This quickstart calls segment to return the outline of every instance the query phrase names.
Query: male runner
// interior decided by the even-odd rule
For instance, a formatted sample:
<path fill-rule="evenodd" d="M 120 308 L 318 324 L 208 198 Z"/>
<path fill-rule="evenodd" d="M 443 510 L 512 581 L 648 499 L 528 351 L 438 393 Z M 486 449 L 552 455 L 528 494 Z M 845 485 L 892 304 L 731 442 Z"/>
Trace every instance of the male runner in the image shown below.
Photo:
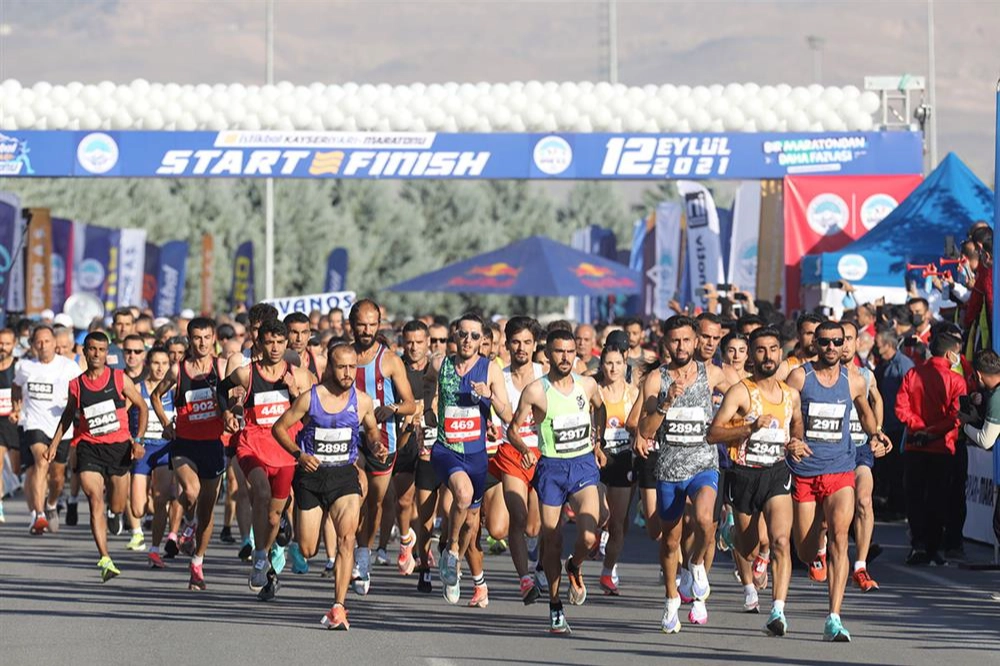
<path fill-rule="evenodd" d="M 217 362 L 213 354 L 215 342 L 215 322 L 210 319 L 196 316 L 188 324 L 189 349 L 188 356 L 171 369 L 151 395 L 152 406 L 163 428 L 164 439 L 172 440 L 170 459 L 181 489 L 178 500 L 189 520 L 194 520 L 194 551 L 190 563 L 189 590 L 203 590 L 207 587 L 204 579 L 203 562 L 212 534 L 215 504 L 226 464 L 222 438 L 224 424 L 216 391 L 220 381 Z M 175 409 L 175 422 L 171 423 L 163 404 L 163 395 L 175 388 L 173 402 Z"/>
<path fill-rule="evenodd" d="M 370 587 L 371 548 L 381 521 L 382 504 L 387 492 L 396 455 L 398 429 L 403 417 L 414 415 L 416 408 L 404 366 L 400 358 L 391 352 L 377 337 L 381 322 L 381 311 L 378 304 L 368 298 L 354 304 L 348 317 L 354 340 L 354 348 L 358 356 L 356 386 L 371 397 L 375 405 L 375 416 L 380 425 L 383 440 L 389 453 L 384 460 L 364 458 L 364 468 L 367 479 L 367 489 L 359 534 L 359 544 L 355 559 L 354 587 L 357 594 L 366 595 Z"/>
<path fill-rule="evenodd" d="M 261 600 L 272 600 L 278 589 L 277 574 L 273 572 L 267 556 L 276 539 L 281 517 L 288 503 L 296 461 L 276 441 L 271 433 L 271 428 L 297 397 L 313 385 L 314 377 L 308 369 L 291 365 L 284 359 L 289 339 L 286 325 L 275 319 L 262 322 L 257 332 L 258 346 L 262 352 L 262 358 L 236 370 L 218 385 L 218 397 L 227 431 L 236 435 L 236 459 L 249 484 L 255 540 L 249 586 Z M 245 425 L 242 430 L 230 406 L 229 391 L 240 387 L 245 395 L 242 402 Z"/>
<path fill-rule="evenodd" d="M 3 509 L 2 497 L 4 496 L 3 471 L 8 452 L 19 452 L 18 434 L 16 425 L 17 415 L 14 410 L 13 394 L 14 378 L 15 373 L 13 351 L 15 343 L 15 332 L 8 328 L 2 328 L 0 332 L 0 523 L 6 522 Z M 12 470 L 16 476 L 21 470 L 15 466 Z M 18 456 L 17 464 L 21 463 Z"/>
<path fill-rule="evenodd" d="M 127 337 L 135 333 L 135 316 L 130 308 L 118 308 L 112 312 L 112 324 L 113 340 L 109 345 L 107 360 L 107 366 L 116 369 L 126 369 L 126 360 L 121 347 Z"/>
<path fill-rule="evenodd" d="M 92 332 L 86 336 L 83 347 L 88 369 L 69 383 L 67 403 L 44 456 L 50 462 L 56 458 L 64 435 L 75 422 L 74 445 L 77 449 L 77 471 L 80 475 L 82 488 L 88 499 L 91 531 L 100 556 L 98 564 L 103 583 L 120 574 L 108 552 L 105 490 L 109 491 L 108 502 L 114 514 L 121 514 L 126 507 L 131 461 L 143 457 L 142 437 L 145 433 L 148 415 L 146 405 L 134 383 L 120 369 L 112 369 L 106 365 L 109 342 L 104 332 Z M 134 440 L 129 432 L 126 399 L 138 408 L 138 440 Z"/>
<path fill-rule="evenodd" d="M 485 324 L 477 315 L 465 314 L 458 320 L 456 333 L 457 353 L 444 359 L 438 376 L 438 439 L 431 452 L 431 462 L 438 479 L 445 483 L 452 494 L 447 537 L 439 564 L 439 575 L 445 587 L 444 596 L 449 603 L 457 604 L 460 594 L 460 559 L 465 556 L 480 527 L 480 509 L 485 490 L 488 465 L 486 438 L 491 406 L 504 424 L 510 424 L 511 412 L 501 371 L 498 366 L 479 354 Z M 475 587 L 484 585 L 483 573 L 473 571 Z"/>
<path fill-rule="evenodd" d="M 801 394 L 801 409 L 805 423 L 805 441 L 789 443 L 788 464 L 793 474 L 794 534 L 799 559 L 809 563 L 818 556 L 824 521 L 828 532 L 830 565 L 827 579 L 829 594 L 829 614 L 824 625 L 824 641 L 849 642 L 851 636 L 841 623 L 840 612 L 849 571 L 848 534 L 855 508 L 855 445 L 851 442 L 848 410 L 852 402 L 876 456 L 883 455 L 892 446 L 887 437 L 879 430 L 868 402 L 864 381 L 860 375 L 850 373 L 840 364 L 845 335 L 843 326 L 835 322 L 823 322 L 816 328 L 815 345 L 819 352 L 817 359 L 793 370 L 786 383 Z"/>
<path fill-rule="evenodd" d="M 603 398 L 595 380 L 572 373 L 576 352 L 575 339 L 569 331 L 557 329 L 548 333 L 545 350 L 551 364 L 548 374 L 525 386 L 512 422 L 522 424 L 532 418 L 539 426 L 539 456 L 533 482 L 539 498 L 542 536 L 542 556 L 549 589 L 550 633 L 567 633 L 571 631 L 565 616 L 560 598 L 562 537 L 561 522 L 564 506 L 567 502 L 575 513 L 577 538 L 573 553 L 565 562 L 569 587 L 569 602 L 574 605 L 583 605 L 587 593 L 582 574 L 582 565 L 595 544 L 600 499 L 597 485 L 600 479 L 599 469 L 606 461 L 599 443 L 606 421 Z M 535 454 L 524 441 L 518 428 L 508 429 L 508 439 L 522 455 L 522 465 L 527 468 L 536 463 Z"/>
<path fill-rule="evenodd" d="M 691 593 L 686 595 L 695 600 L 688 620 L 695 624 L 706 624 L 708 615 L 704 602 L 711 592 L 706 569 L 707 552 L 714 546 L 714 516 L 718 483 L 718 450 L 706 441 L 707 426 L 712 414 L 712 392 L 726 381 L 721 368 L 694 360 L 698 324 L 689 317 L 675 316 L 663 323 L 664 338 L 670 361 L 648 375 L 643 383 L 640 403 L 643 408 L 638 430 L 644 439 L 637 441 L 636 450 L 644 458 L 649 440 L 656 440 L 660 450 L 657 466 L 657 505 L 662 527 L 660 554 L 667 597 L 660 628 L 666 633 L 676 633 L 681 629 L 678 614 L 681 602 L 677 579 L 680 569 L 680 544 L 683 527 L 682 520 L 687 500 L 692 502 L 692 529 L 694 540 L 687 554 Z"/>
<path fill-rule="evenodd" d="M 108 363 L 109 367 L 123 369 L 127 377 L 138 386 L 142 384 L 147 373 L 146 362 L 146 350 L 141 336 L 132 333 L 119 340 L 118 352 L 124 362 L 119 366 Z M 131 535 L 130 541 L 126 546 L 127 550 L 144 551 L 146 547 L 141 525 L 145 510 L 145 502 L 146 496 L 144 492 L 141 504 L 131 501 L 128 506 L 127 514 L 113 516 L 112 524 L 109 528 L 112 534 L 120 534 L 124 528 L 123 522 L 127 520 Z M 133 407 L 129 409 L 129 422 L 130 432 L 134 432 L 137 422 L 138 409 Z M 138 505 L 142 507 L 141 513 L 135 513 L 131 510 Z M 126 317 L 119 317 L 119 321 L 128 321 Z M 132 311 L 128 311 L 128 315 L 132 315 Z"/>
<path fill-rule="evenodd" d="M 309 348 L 309 341 L 312 335 L 309 317 L 300 311 L 287 314 L 283 321 L 288 331 L 288 348 L 298 356 L 300 360 L 299 367 L 306 369 L 318 379 L 322 377 L 325 370 L 326 360 L 323 356 L 314 354 Z"/>
<path fill-rule="evenodd" d="M 723 402 L 711 425 L 708 438 L 710 442 L 728 444 L 729 456 L 734 464 L 727 474 L 726 497 L 735 514 L 734 546 L 741 556 L 739 571 L 745 594 L 744 612 L 759 612 L 758 594 L 749 565 L 749 558 L 759 543 L 759 519 L 765 518 L 774 567 L 773 606 L 765 628 L 773 635 L 784 636 L 788 629 L 784 611 L 791 575 L 790 543 L 792 526 L 791 474 L 785 462 L 786 446 L 793 440 L 800 443 L 804 431 L 798 393 L 774 377 L 782 360 L 780 332 L 771 328 L 759 328 L 750 335 L 750 347 L 752 376 L 741 381 L 726 392 Z"/>
<path fill-rule="evenodd" d="M 22 358 L 15 366 L 12 390 L 13 412 L 12 419 L 19 415 L 22 426 L 20 441 L 21 467 L 25 469 L 24 492 L 31 519 L 30 533 L 34 535 L 58 531 L 59 526 L 57 504 L 64 485 L 66 464 L 68 460 L 72 430 L 68 429 L 54 456 L 46 457 L 46 450 L 66 406 L 69 383 L 83 371 L 75 362 L 55 354 L 55 339 L 53 329 L 43 323 L 33 328 L 30 340 L 35 359 Z"/>
<path fill-rule="evenodd" d="M 322 382 L 303 392 L 273 426 L 274 439 L 298 462 L 293 481 L 297 507 L 296 522 L 299 545 L 306 558 L 316 554 L 321 525 L 329 514 L 332 518 L 337 536 L 337 552 L 335 582 L 335 603 L 322 619 L 322 624 L 329 629 L 349 630 L 349 625 L 345 603 L 351 580 L 355 542 L 361 505 L 359 471 L 355 465 L 361 440 L 360 429 L 364 426 L 369 451 L 374 459 L 384 459 L 387 455 L 371 397 L 355 389 L 357 355 L 351 345 L 339 344 L 331 350 L 328 360 L 329 371 Z M 301 422 L 303 426 L 294 443 L 290 431 Z"/>

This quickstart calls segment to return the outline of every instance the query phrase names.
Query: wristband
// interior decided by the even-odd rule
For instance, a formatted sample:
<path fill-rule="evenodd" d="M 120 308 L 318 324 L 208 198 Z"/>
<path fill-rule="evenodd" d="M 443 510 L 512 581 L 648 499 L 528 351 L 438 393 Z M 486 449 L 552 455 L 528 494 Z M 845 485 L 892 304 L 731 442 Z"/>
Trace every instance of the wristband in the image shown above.
<path fill-rule="evenodd" d="M 292 453 L 293 458 L 297 461 L 300 459 L 304 452 L 300 449 L 298 449 Z"/>

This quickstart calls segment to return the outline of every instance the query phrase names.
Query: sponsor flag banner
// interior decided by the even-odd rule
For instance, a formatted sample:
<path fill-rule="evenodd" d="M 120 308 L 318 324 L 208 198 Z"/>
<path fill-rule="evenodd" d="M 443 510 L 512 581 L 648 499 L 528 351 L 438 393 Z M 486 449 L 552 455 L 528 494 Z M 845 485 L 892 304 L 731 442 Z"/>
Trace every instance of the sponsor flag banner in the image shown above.
<path fill-rule="evenodd" d="M 230 301 L 233 308 L 243 304 L 248 308 L 255 304 L 254 283 L 254 258 L 252 242 L 246 241 L 238 246 L 234 261 Z"/>
<path fill-rule="evenodd" d="M 172 241 L 163 245 L 160 250 L 159 272 L 157 279 L 158 288 L 154 308 L 154 312 L 157 317 L 170 317 L 178 314 L 182 308 L 184 294 L 186 270 L 186 264 L 189 246 L 187 241 Z"/>
<path fill-rule="evenodd" d="M 117 307 L 137 306 L 142 303 L 145 263 L 146 231 L 141 229 L 122 229 L 119 238 L 119 256 L 120 260 Z"/>
<path fill-rule="evenodd" d="M 348 262 L 349 256 L 346 248 L 334 248 L 328 256 L 325 280 L 324 292 L 333 292 L 340 291 L 346 288 L 346 280 L 348 272 Z"/>
<path fill-rule="evenodd" d="M 214 308 L 213 304 L 214 298 L 214 237 L 210 234 L 206 233 L 202 235 L 201 262 L 201 313 L 206 314 L 213 312 Z"/>
<path fill-rule="evenodd" d="M 711 192 L 701 184 L 690 181 L 677 181 L 677 189 L 684 197 L 687 231 L 687 255 L 688 271 L 691 287 L 698 296 L 697 300 L 703 304 L 703 297 L 699 287 L 706 284 L 717 284 L 725 281 L 722 260 L 719 219 Z"/>
<path fill-rule="evenodd" d="M 29 210 L 30 220 L 28 225 L 26 291 L 25 313 L 29 315 L 39 315 L 42 311 L 51 306 L 51 274 L 52 250 L 52 226 L 49 208 L 33 208 Z"/>
<path fill-rule="evenodd" d="M 20 199 L 12 193 L 0 192 L 0 321 L 5 322 L 6 311 L 14 309 L 8 307 L 11 281 L 11 275 L 14 265 L 14 254 L 17 247 L 15 243 L 18 228 L 21 223 L 21 212 Z"/>
<path fill-rule="evenodd" d="M 74 225 L 72 221 L 60 218 L 51 218 L 51 262 L 50 266 L 51 308 L 54 312 L 61 312 L 66 299 L 72 292 L 73 247 L 74 243 Z"/>
<path fill-rule="evenodd" d="M 770 179 L 761 181 L 761 207 L 760 230 L 758 247 L 757 298 L 774 302 L 779 311 L 785 308 L 784 283 L 785 275 L 784 256 L 783 180 Z"/>
<path fill-rule="evenodd" d="M 793 174 L 881 175 L 922 173 L 923 161 L 921 132 L 752 132 L 640 134 L 618 133 L 491 133 L 260 131 L 120 131 L 5 131 L 0 134 L 0 175 L 50 177 L 346 178 L 451 179 L 685 179 L 689 180 L 782 178 Z"/>
<path fill-rule="evenodd" d="M 797 176 L 784 178 L 784 257 L 786 276 L 786 298 L 789 311 L 800 307 L 801 261 L 803 256 L 839 250 L 862 236 L 884 219 L 923 179 L 918 175 L 903 176 L 837 176 Z"/>
<path fill-rule="evenodd" d="M 347 315 L 356 299 L 356 292 L 342 291 L 266 300 L 265 302 L 275 306 L 279 313 L 280 319 L 293 312 L 308 314 L 315 310 L 326 314 L 335 309 L 339 308 Z"/>
<path fill-rule="evenodd" d="M 618 254 L 616 238 L 611 230 L 594 224 L 574 232 L 571 241 L 571 247 L 578 250 L 617 261 Z M 598 297 L 570 297 L 570 303 L 573 313 L 573 317 L 576 321 L 589 323 L 598 320 L 609 320 L 609 297 L 605 296 Z"/>
<path fill-rule="evenodd" d="M 160 248 L 157 244 L 146 242 L 144 252 L 144 262 L 142 292 L 142 307 L 151 309 L 155 306 L 158 290 L 158 282 L 160 271 Z"/>
<path fill-rule="evenodd" d="M 107 299 L 107 288 L 112 251 L 116 260 L 115 272 L 117 273 L 117 230 L 79 223 L 75 223 L 74 233 L 83 241 L 74 245 L 73 293 L 86 293 L 95 296 L 105 303 Z"/>
<path fill-rule="evenodd" d="M 752 297 L 756 298 L 758 251 L 761 221 L 761 183 L 757 181 L 749 181 L 741 184 L 736 193 L 732 217 L 732 226 L 727 276 L 729 282 L 736 285 L 739 289 L 749 292 Z"/>
<path fill-rule="evenodd" d="M 675 202 L 662 202 L 656 207 L 655 220 L 655 262 L 648 272 L 654 283 L 653 314 L 661 320 L 677 314 L 670 308 L 669 302 L 678 296 L 678 282 L 680 262 L 682 206 Z"/>
<path fill-rule="evenodd" d="M 655 290 L 656 286 L 649 272 L 655 263 L 655 213 L 634 222 L 632 243 L 629 260 L 629 267 L 643 275 L 643 285 L 639 296 L 630 296 L 627 301 L 627 312 L 645 317 L 651 316 L 655 297 Z"/>

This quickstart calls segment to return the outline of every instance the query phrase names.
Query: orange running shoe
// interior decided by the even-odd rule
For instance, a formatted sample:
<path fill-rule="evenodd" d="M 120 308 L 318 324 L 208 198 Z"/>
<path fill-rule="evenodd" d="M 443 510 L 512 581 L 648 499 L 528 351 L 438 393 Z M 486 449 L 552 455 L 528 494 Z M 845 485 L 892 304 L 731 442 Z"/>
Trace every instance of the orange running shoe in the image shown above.
<path fill-rule="evenodd" d="M 818 555 L 815 561 L 813 561 L 809 569 L 809 578 L 816 582 L 826 582 L 827 578 L 827 557 L 826 552 Z"/>
<path fill-rule="evenodd" d="M 147 555 L 148 559 L 149 567 L 153 569 L 163 569 L 167 568 L 161 556 L 158 552 L 151 552 Z"/>
<path fill-rule="evenodd" d="M 189 583 L 189 590 L 197 590 L 201 591 L 206 590 L 207 586 L 205 582 L 203 570 L 203 565 L 190 564 L 189 567 L 190 574 Z"/>
<path fill-rule="evenodd" d="M 36 517 L 29 529 L 30 534 L 35 535 L 41 535 L 49 528 L 49 524 L 43 513 L 36 516 Z"/>
<path fill-rule="evenodd" d="M 325 615 L 321 621 L 322 625 L 328 629 L 333 630 L 338 630 L 347 631 L 350 627 L 347 616 L 347 611 L 342 605 L 334 605 Z"/>
<path fill-rule="evenodd" d="M 869 574 L 865 567 L 853 572 L 853 580 L 862 592 L 868 592 L 878 590 L 879 586 Z"/>
<path fill-rule="evenodd" d="M 599 583 L 606 596 L 619 596 L 619 590 L 611 575 L 601 575 Z"/>
<path fill-rule="evenodd" d="M 472 598 L 467 605 L 470 607 L 486 608 L 489 604 L 488 589 L 486 584 L 474 586 L 474 593 Z"/>

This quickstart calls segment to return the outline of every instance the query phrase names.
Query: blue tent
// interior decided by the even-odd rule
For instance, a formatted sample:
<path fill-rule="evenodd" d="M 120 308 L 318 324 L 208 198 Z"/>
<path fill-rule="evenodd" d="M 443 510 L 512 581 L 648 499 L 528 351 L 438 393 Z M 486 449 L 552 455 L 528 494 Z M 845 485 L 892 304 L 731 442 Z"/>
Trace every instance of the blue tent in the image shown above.
<path fill-rule="evenodd" d="M 804 257 L 802 261 L 802 284 L 819 284 L 843 279 L 860 286 L 906 287 L 907 264 L 924 264 L 936 262 L 943 256 L 946 236 L 951 236 L 959 244 L 973 222 L 980 220 L 992 222 L 994 213 L 993 192 L 953 153 L 949 153 L 929 176 L 877 226 L 859 239 L 839 251 Z"/>
<path fill-rule="evenodd" d="M 500 294 L 527 296 L 576 296 L 617 294 L 638 292 L 642 284 L 642 275 L 615 261 L 583 252 L 544 237 L 534 236 L 513 243 L 504 247 L 411 279 L 390 287 L 389 291 L 413 291 Z"/>

